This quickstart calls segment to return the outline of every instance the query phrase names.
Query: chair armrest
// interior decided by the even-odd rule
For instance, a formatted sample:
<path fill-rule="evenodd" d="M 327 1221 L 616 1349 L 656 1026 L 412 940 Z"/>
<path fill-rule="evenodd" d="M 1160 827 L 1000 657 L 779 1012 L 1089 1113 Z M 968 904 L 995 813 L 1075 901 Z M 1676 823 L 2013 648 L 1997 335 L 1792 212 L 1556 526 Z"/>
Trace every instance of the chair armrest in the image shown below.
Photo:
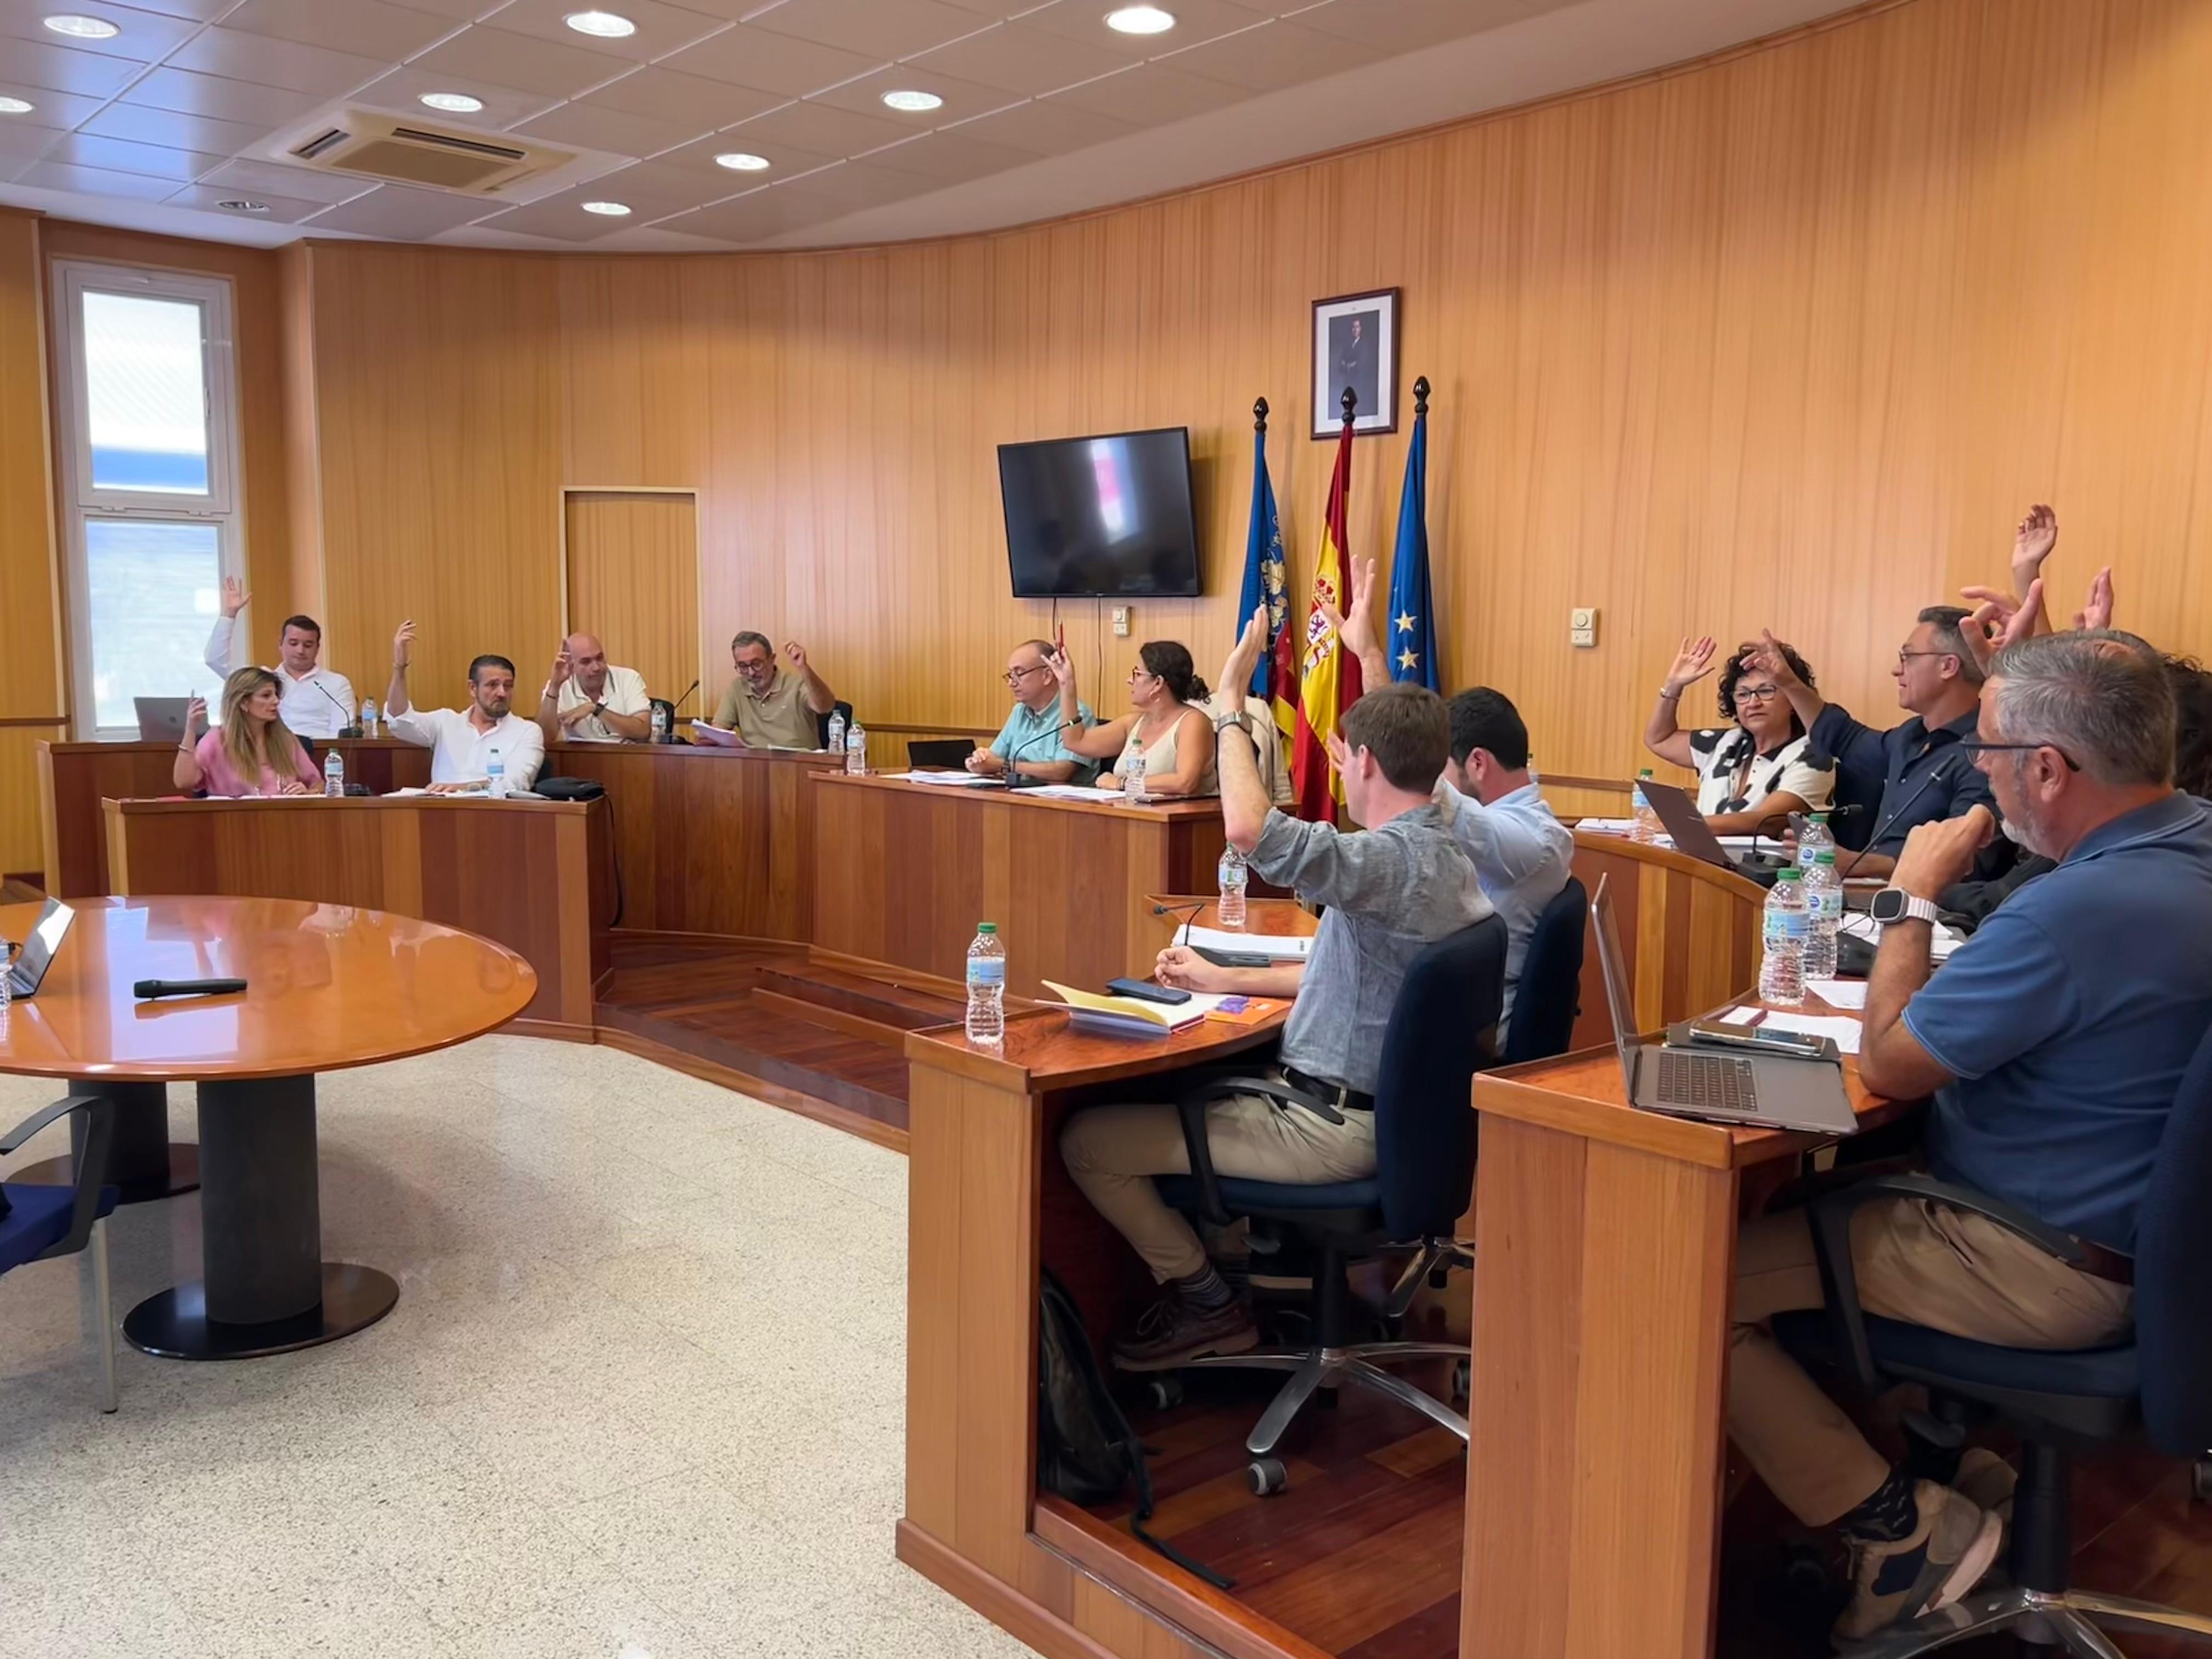
<path fill-rule="evenodd" d="M 90 1104 L 94 1097 L 72 1096 L 63 1098 L 37 1110 L 0 1138 L 0 1155 L 12 1154 L 36 1134 L 70 1111 Z"/>
<path fill-rule="evenodd" d="M 1808 1207 L 1810 1230 L 1825 1297 L 1845 1368 L 1854 1382 L 1871 1395 L 1885 1386 L 1873 1359 L 1850 1251 L 1852 1216 L 1864 1205 L 1880 1200 L 1901 1199 L 1930 1201 L 1989 1219 L 2069 1266 L 2078 1266 L 2084 1257 L 2076 1240 L 2012 1205 L 1973 1189 L 1917 1174 L 1879 1175 L 1814 1198 Z"/>
<path fill-rule="evenodd" d="M 40 1255 L 40 1260 L 74 1254 L 84 1249 L 98 1216 L 100 1191 L 104 1183 L 113 1123 L 114 1103 L 105 1096 L 70 1097 L 53 1103 L 32 1115 L 0 1140 L 0 1153 L 13 1152 L 38 1132 L 73 1110 L 87 1112 L 86 1131 L 75 1171 L 75 1194 L 70 1232 Z"/>
<path fill-rule="evenodd" d="M 1202 1218 L 1215 1226 L 1228 1226 L 1234 1219 L 1224 1208 L 1212 1164 L 1206 1127 L 1206 1109 L 1215 1100 L 1239 1095 L 1255 1094 L 1304 1107 L 1333 1122 L 1342 1123 L 1342 1116 L 1328 1103 L 1279 1079 L 1236 1075 L 1211 1078 L 1186 1093 L 1177 1101 L 1191 1172 L 1200 1187 Z"/>

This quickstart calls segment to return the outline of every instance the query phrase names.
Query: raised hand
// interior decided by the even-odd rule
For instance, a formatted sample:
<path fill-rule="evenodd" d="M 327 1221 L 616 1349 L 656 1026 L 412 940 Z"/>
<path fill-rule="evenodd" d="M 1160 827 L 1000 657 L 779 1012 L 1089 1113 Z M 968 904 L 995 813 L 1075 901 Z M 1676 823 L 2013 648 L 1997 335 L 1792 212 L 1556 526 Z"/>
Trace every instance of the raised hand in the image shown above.
<path fill-rule="evenodd" d="M 1266 641 L 1267 630 L 1267 612 L 1264 605 L 1254 611 L 1236 643 L 1224 660 L 1218 678 L 1213 682 L 1225 697 L 1231 699 L 1231 707 L 1238 708 Z"/>
<path fill-rule="evenodd" d="M 225 577 L 222 583 L 221 614 L 225 619 L 234 619 L 250 601 L 251 595 L 240 580 L 234 577 Z"/>
<path fill-rule="evenodd" d="M 783 647 L 785 655 L 795 672 L 803 676 L 808 672 L 808 659 L 804 649 L 796 641 L 786 642 Z"/>
<path fill-rule="evenodd" d="M 1377 587 L 1377 561 L 1370 559 L 1352 559 L 1346 562 L 1347 608 L 1340 612 L 1325 599 L 1320 605 L 1325 621 L 1337 632 L 1342 648 L 1355 658 L 1380 649 L 1373 618 L 1374 597 Z"/>
<path fill-rule="evenodd" d="M 395 668 L 404 670 L 409 665 L 411 649 L 416 633 L 416 624 L 410 619 L 403 621 L 395 633 L 393 642 L 393 661 Z"/>
<path fill-rule="evenodd" d="M 2037 632 L 2043 615 L 2044 587 L 2039 576 L 2028 583 L 2024 597 L 2018 599 L 1987 587 L 1973 586 L 1960 590 L 1962 597 L 1978 602 L 1960 632 L 1962 640 L 1985 674 L 1998 651 Z"/>
<path fill-rule="evenodd" d="M 1717 641 L 1710 635 L 1683 639 L 1673 663 L 1666 674 L 1663 684 L 1668 695 L 1677 696 L 1688 686 L 1714 672 Z"/>
<path fill-rule="evenodd" d="M 1058 634 L 1054 647 L 1044 657 L 1044 665 L 1052 674 L 1058 685 L 1065 690 L 1076 685 L 1076 672 L 1066 648 L 1064 634 L 1062 629 Z"/>
<path fill-rule="evenodd" d="M 2114 601 L 2111 568 L 2106 566 L 2094 580 L 2084 610 L 2075 614 L 2074 623 L 2075 629 L 2109 629 L 2112 625 Z"/>
<path fill-rule="evenodd" d="M 187 744 L 205 729 L 207 721 L 207 705 L 204 700 L 194 695 L 188 701 L 185 720 L 185 733 Z"/>
<path fill-rule="evenodd" d="M 1802 682 L 1790 664 L 1782 642 L 1778 641 L 1770 629 L 1761 629 L 1755 660 L 1760 671 L 1768 674 L 1786 694 L 1790 689 L 1802 687 Z"/>
<path fill-rule="evenodd" d="M 2017 527 L 2011 562 L 2014 593 L 2024 599 L 2027 585 L 2036 579 L 2057 540 L 2057 522 L 2054 510 L 2048 505 L 2039 504 L 2032 507 Z"/>
<path fill-rule="evenodd" d="M 572 678 L 573 667 L 571 657 L 564 644 L 554 659 L 550 678 L 552 689 L 556 693 Z"/>

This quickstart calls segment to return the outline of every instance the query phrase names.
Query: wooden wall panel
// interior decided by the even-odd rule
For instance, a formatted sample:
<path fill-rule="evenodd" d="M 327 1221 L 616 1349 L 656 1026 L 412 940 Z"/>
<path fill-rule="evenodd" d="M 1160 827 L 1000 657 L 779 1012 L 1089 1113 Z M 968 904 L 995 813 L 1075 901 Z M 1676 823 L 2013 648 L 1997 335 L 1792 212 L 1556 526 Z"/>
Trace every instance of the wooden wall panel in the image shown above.
<path fill-rule="evenodd" d="M 49 720 L 65 713 L 49 488 L 50 470 L 41 251 L 42 222 L 33 216 L 0 209 L 0 644 L 9 668 L 0 678 L 0 873 L 34 871 L 40 866 L 35 752 L 38 739 L 65 735 L 58 726 L 11 724 Z"/>
<path fill-rule="evenodd" d="M 571 490 L 564 498 L 568 628 L 599 635 L 611 662 L 638 670 L 653 696 L 675 700 L 696 679 L 703 680 L 705 662 L 699 618 L 696 499 L 689 493 L 645 493 Z M 697 711 L 696 703 L 686 705 L 686 715 Z"/>

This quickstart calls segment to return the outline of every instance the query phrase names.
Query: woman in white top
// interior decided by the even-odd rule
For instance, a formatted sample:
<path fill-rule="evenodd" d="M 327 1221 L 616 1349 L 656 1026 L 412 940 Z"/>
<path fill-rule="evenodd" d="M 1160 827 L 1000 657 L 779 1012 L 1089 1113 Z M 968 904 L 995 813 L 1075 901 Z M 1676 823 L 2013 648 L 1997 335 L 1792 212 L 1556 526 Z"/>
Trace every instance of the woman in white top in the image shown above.
<path fill-rule="evenodd" d="M 1678 704 L 1686 688 L 1713 672 L 1716 642 L 1705 636 L 1684 641 L 1661 690 L 1644 734 L 1645 747 L 1660 758 L 1698 772 L 1698 806 L 1714 832 L 1720 835 L 1781 834 L 1790 812 L 1826 811 L 1833 794 L 1834 762 L 1811 750 L 1804 726 L 1771 677 L 1756 666 L 1759 647 L 1744 645 L 1722 666 L 1717 707 L 1730 726 L 1686 731 L 1678 726 Z M 1781 647 L 1791 668 L 1808 686 L 1814 684 L 1812 670 L 1786 645 Z"/>
<path fill-rule="evenodd" d="M 1099 788 L 1122 788 L 1127 758 L 1140 754 L 1145 757 L 1144 793 L 1148 797 L 1208 796 L 1216 793 L 1215 737 L 1211 719 L 1199 704 L 1210 695 L 1205 682 L 1195 674 L 1188 648 L 1175 641 L 1151 641 L 1139 647 L 1139 664 L 1127 679 L 1133 714 L 1092 727 L 1073 726 L 1061 739 L 1069 751 L 1092 759 L 1112 759 L 1112 768 L 1096 780 Z M 1048 660 L 1060 683 L 1062 719 L 1077 722 L 1079 708 L 1074 671 L 1063 647 Z"/>

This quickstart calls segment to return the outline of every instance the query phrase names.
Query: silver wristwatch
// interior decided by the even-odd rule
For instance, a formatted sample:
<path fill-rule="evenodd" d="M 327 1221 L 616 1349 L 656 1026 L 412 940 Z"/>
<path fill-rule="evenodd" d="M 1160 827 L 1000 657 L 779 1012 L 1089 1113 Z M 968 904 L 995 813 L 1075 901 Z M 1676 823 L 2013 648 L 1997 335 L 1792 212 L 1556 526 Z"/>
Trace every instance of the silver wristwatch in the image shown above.
<path fill-rule="evenodd" d="M 1908 920 L 1917 920 L 1936 924 L 1939 918 L 1939 907 L 1934 902 L 1909 893 L 1896 886 L 1887 886 L 1875 894 L 1869 912 L 1875 922 L 1886 926 Z"/>

